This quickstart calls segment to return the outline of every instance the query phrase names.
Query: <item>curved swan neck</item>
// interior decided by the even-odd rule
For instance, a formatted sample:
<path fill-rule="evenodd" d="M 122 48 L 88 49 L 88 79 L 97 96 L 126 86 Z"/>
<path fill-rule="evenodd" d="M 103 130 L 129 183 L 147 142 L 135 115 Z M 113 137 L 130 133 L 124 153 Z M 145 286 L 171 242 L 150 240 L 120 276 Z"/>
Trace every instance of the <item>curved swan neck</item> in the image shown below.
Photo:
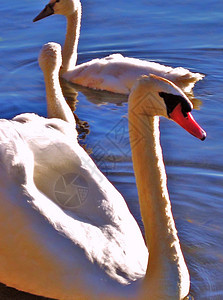
<path fill-rule="evenodd" d="M 49 118 L 58 118 L 68 122 L 74 126 L 76 126 L 75 120 L 72 112 L 65 100 L 60 86 L 59 76 L 58 72 L 51 72 L 47 70 L 44 70 L 44 77 L 46 89 L 47 107 L 47 114 Z"/>
<path fill-rule="evenodd" d="M 177 239 L 176 231 L 171 210 L 171 205 L 169 199 L 166 183 L 166 177 L 162 154 L 162 152 L 159 141 L 159 117 L 149 117 L 145 115 L 135 116 L 133 118 L 131 112 L 129 116 L 130 138 L 131 144 L 135 143 L 132 149 L 133 162 L 139 196 L 141 211 L 145 229 L 146 239 L 150 252 L 150 256 L 153 249 L 156 251 L 164 251 L 169 250 L 171 242 Z M 165 244 L 163 241 L 165 236 Z"/>
<path fill-rule="evenodd" d="M 133 104 L 134 99 L 129 98 L 129 124 L 130 140 L 132 151 L 133 164 L 135 173 L 140 205 L 141 213 L 144 225 L 146 241 L 149 249 L 149 258 L 145 282 L 146 290 L 149 290 L 150 295 L 155 295 L 150 299 L 181 299 L 181 296 L 186 297 L 189 291 L 189 274 L 184 260 L 176 230 L 171 208 L 167 187 L 166 176 L 161 147 L 160 145 L 159 122 L 159 117 L 150 117 L 140 110 Z"/>
<path fill-rule="evenodd" d="M 78 6 L 75 12 L 67 17 L 67 29 L 65 41 L 62 52 L 63 64 L 62 68 L 61 69 L 61 73 L 63 73 L 67 71 L 72 70 L 76 64 L 77 58 L 77 51 L 79 38 L 80 34 L 81 20 L 82 9 L 81 4 L 82 3 L 78 2 Z"/>

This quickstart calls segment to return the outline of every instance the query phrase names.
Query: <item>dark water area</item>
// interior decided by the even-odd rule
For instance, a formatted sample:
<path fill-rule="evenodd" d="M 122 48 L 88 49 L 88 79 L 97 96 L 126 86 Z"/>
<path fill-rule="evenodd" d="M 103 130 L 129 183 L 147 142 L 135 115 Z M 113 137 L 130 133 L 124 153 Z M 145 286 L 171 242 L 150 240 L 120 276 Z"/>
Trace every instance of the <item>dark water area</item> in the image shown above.
<path fill-rule="evenodd" d="M 124 55 L 153 61 L 175 67 L 180 66 L 205 74 L 205 78 L 196 84 L 194 91 L 195 98 L 200 100 L 194 103 L 197 108 L 193 114 L 198 123 L 207 131 L 207 138 L 204 142 L 198 141 L 171 121 L 161 119 L 161 139 L 168 179 L 168 185 L 173 212 L 183 251 L 191 276 L 191 295 L 197 299 L 223 300 L 223 127 L 222 123 L 223 107 L 223 2 L 214 0 L 156 1 L 125 1 L 87 0 L 82 2 L 83 9 L 81 35 L 78 50 L 78 64 L 99 57 L 118 52 Z M 33 25 L 32 20 L 45 5 L 46 1 L 12 0 L 0 2 L 0 117 L 9 119 L 22 112 L 34 112 L 46 117 L 46 104 L 43 77 L 37 61 L 39 51 L 44 43 L 54 41 L 63 44 L 66 26 L 66 22 L 63 16 L 54 16 Z M 128 137 L 126 97 L 83 89 L 78 92 L 78 102 L 76 112 L 80 119 L 89 122 L 90 133 L 83 143 L 89 148 L 96 163 L 123 195 L 138 223 L 142 227 Z M 0 299 L 40 299 L 39 297 L 28 295 L 14 291 L 8 296 L 6 289 L 1 288 Z"/>

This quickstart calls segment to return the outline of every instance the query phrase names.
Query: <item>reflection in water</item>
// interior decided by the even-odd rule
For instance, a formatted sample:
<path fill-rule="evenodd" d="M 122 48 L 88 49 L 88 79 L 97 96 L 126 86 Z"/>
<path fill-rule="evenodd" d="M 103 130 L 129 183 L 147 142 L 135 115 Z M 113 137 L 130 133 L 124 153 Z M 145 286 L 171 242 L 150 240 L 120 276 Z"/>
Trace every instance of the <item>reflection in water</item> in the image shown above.
<path fill-rule="evenodd" d="M 73 83 L 67 82 L 67 85 L 70 85 L 70 88 L 76 89 L 78 91 L 84 94 L 87 100 L 97 105 L 104 105 L 110 103 L 116 104 L 117 106 L 121 106 L 123 102 L 124 103 L 128 101 L 128 96 L 126 95 L 114 93 L 106 91 L 96 90 L 92 89 L 79 85 Z"/>
<path fill-rule="evenodd" d="M 76 106 L 78 102 L 77 96 L 78 98 L 78 93 L 75 89 L 75 88 L 71 86 L 68 82 L 61 78 L 60 77 L 60 82 L 63 94 L 68 104 L 74 115 L 76 122 L 76 127 L 78 134 L 78 138 L 80 141 L 84 141 L 86 137 L 90 132 L 89 125 L 87 121 L 82 121 L 75 112 L 76 110 Z"/>
<path fill-rule="evenodd" d="M 73 111 L 77 110 L 76 109 L 76 106 L 77 100 L 73 100 L 77 97 L 77 92 L 81 92 L 85 96 L 88 101 L 97 105 L 105 105 L 111 103 L 118 105 L 116 106 L 120 106 L 124 103 L 128 102 L 128 95 L 119 94 L 106 91 L 97 90 L 86 87 L 66 81 L 66 80 L 62 78 L 60 79 L 64 95 L 66 95 L 66 100 L 67 98 L 68 103 Z M 197 98 L 196 99 L 192 90 L 190 93 L 186 93 L 187 97 L 189 98 L 193 105 L 194 109 L 199 110 L 202 104 L 201 100 Z M 69 101 L 73 103 L 73 104 L 69 104 Z"/>

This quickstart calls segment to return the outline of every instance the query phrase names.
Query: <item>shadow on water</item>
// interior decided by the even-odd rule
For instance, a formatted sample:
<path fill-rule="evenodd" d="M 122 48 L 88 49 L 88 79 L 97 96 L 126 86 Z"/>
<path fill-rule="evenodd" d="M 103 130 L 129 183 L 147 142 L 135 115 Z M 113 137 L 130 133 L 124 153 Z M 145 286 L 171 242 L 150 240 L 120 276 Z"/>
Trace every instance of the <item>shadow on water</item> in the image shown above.
<path fill-rule="evenodd" d="M 64 79 L 60 78 L 60 82 L 63 94 L 70 108 L 74 115 L 76 122 L 76 128 L 78 133 L 78 137 L 79 141 L 84 141 L 86 137 L 90 132 L 89 123 L 86 121 L 81 120 L 76 113 L 76 108 L 78 101 L 78 91 L 73 87 L 66 81 Z"/>
<path fill-rule="evenodd" d="M 16 289 L 8 287 L 1 283 L 0 284 L 0 299 L 3 300 L 54 300 L 52 299 L 34 295 L 16 290 Z"/>

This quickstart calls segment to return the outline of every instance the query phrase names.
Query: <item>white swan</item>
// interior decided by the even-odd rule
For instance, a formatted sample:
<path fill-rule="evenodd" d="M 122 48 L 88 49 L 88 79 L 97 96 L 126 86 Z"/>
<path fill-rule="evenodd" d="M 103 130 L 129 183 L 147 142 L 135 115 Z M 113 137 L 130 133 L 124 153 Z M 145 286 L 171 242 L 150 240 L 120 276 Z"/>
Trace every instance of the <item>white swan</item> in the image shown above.
<path fill-rule="evenodd" d="M 77 50 L 80 31 L 81 15 L 81 4 L 79 0 L 51 0 L 45 8 L 34 20 L 34 22 L 53 14 L 60 14 L 66 16 L 67 20 L 67 30 L 65 42 L 63 49 L 63 66 L 61 73 L 65 79 L 74 83 L 99 90 L 106 90 L 112 92 L 129 95 L 131 88 L 136 80 L 141 75 L 147 75 L 151 73 L 168 79 L 173 82 L 185 92 L 190 93 L 195 83 L 203 78 L 204 76 L 198 73 L 193 73 L 188 70 L 181 67 L 175 68 L 169 67 L 152 62 L 150 62 L 133 58 L 124 57 L 120 54 L 114 54 L 101 59 L 95 59 L 77 66 L 76 67 L 77 55 Z"/>
<path fill-rule="evenodd" d="M 146 239 L 150 253 L 147 267 L 148 253 L 141 233 L 122 196 L 97 168 L 92 160 L 77 142 L 74 118 L 63 97 L 59 83 L 59 71 L 62 59 L 60 45 L 53 43 L 44 45 L 39 57 L 39 63 L 43 71 L 45 79 L 49 119 L 32 114 L 24 114 L 17 116 L 12 120 L 0 120 L 0 234 L 1 238 L 0 257 L 0 281 L 12 287 L 35 294 L 58 299 L 149 299 L 178 299 L 182 299 L 188 294 L 190 285 L 189 274 L 183 257 L 172 214 L 166 183 L 166 177 L 159 140 L 159 119 L 156 114 L 175 119 L 191 133 L 201 139 L 205 139 L 205 133 L 196 123 L 190 115 L 191 103 L 178 87 L 166 80 L 153 75 L 140 79 L 132 90 L 129 101 L 129 114 L 130 134 L 133 156 L 133 160 Z M 139 135 L 138 143 L 134 143 Z"/>

